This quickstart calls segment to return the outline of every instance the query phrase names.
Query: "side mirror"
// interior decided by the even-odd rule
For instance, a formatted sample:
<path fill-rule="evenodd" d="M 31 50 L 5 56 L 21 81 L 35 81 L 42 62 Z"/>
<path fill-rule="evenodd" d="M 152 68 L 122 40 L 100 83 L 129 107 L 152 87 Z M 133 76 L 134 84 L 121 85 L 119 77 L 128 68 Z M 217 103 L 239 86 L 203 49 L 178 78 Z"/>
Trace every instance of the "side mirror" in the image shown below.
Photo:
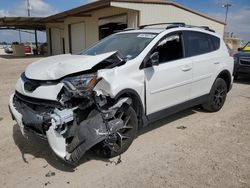
<path fill-rule="evenodd" d="M 238 48 L 238 51 L 240 51 L 244 48 Z"/>
<path fill-rule="evenodd" d="M 151 55 L 149 58 L 149 60 L 148 65 L 151 66 L 158 66 L 159 64 L 159 52 L 155 52 L 152 54 Z"/>

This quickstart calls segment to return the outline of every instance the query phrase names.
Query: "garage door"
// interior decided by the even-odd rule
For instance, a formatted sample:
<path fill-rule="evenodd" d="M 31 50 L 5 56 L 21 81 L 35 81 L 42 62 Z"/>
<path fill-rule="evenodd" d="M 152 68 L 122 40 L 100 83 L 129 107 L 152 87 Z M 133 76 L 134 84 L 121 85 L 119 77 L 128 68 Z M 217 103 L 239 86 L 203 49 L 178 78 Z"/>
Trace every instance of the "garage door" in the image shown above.
<path fill-rule="evenodd" d="M 85 49 L 85 24 L 86 23 L 83 22 L 79 23 L 71 24 L 70 28 L 71 34 L 71 52 L 74 53 L 72 54 L 77 53 Z"/>
<path fill-rule="evenodd" d="M 51 28 L 51 46 L 52 50 L 51 48 L 52 55 L 64 54 L 63 53 L 63 36 L 62 38 L 63 34 L 62 35 L 63 31 L 63 30 L 56 28 Z"/>
<path fill-rule="evenodd" d="M 124 15 L 117 15 L 104 18 L 100 18 L 98 23 L 99 27 L 99 38 L 100 40 L 114 33 L 124 30 L 126 27 L 127 29 L 127 14 L 122 14 Z"/>

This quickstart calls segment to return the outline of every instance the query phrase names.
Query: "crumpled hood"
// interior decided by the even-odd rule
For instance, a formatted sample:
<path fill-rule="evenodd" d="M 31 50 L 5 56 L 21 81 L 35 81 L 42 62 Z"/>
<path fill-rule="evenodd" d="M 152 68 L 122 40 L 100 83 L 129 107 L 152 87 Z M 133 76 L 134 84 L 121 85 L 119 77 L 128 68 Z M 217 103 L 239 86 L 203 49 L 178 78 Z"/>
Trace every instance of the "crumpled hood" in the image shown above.
<path fill-rule="evenodd" d="M 53 56 L 46 58 L 42 59 L 31 64 L 26 68 L 25 72 L 25 76 L 30 79 L 39 80 L 56 80 L 68 75 L 79 72 L 91 69 L 94 66 L 116 53 L 115 51 L 113 52 L 105 53 L 103 54 L 90 56 L 88 55 L 76 55 L 68 54 Z"/>

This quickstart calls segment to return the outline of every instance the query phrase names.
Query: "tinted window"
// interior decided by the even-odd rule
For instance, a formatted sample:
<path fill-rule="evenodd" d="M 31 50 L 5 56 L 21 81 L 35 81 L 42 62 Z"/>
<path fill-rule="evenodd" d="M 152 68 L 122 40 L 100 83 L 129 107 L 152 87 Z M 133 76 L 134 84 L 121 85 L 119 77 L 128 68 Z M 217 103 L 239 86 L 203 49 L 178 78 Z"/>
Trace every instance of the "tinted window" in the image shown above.
<path fill-rule="evenodd" d="M 210 35 L 211 40 L 213 45 L 213 50 L 218 50 L 220 47 L 220 39 L 217 37 Z"/>
<path fill-rule="evenodd" d="M 185 41 L 186 48 L 188 57 L 192 56 L 199 55 L 210 52 L 214 50 L 212 44 L 211 39 L 209 34 L 205 34 L 205 33 L 189 31 L 190 32 L 186 32 Z"/>
<path fill-rule="evenodd" d="M 182 38 L 181 35 L 181 34 L 175 34 L 168 36 L 164 38 L 159 42 L 157 47 L 155 51 L 159 52 L 159 61 L 162 62 L 166 62 L 176 60 L 182 58 L 183 58 Z"/>

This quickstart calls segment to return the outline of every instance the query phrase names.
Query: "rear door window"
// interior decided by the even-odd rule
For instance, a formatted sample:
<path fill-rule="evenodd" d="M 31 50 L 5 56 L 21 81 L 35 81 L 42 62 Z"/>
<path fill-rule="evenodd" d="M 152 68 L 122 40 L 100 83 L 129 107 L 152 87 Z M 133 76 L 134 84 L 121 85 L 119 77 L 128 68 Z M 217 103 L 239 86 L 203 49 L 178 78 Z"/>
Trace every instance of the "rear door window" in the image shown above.
<path fill-rule="evenodd" d="M 192 31 L 186 31 L 185 34 L 185 38 L 186 56 L 189 57 L 203 54 L 208 53 L 214 51 L 214 47 L 212 43 L 212 40 L 209 34 L 204 33 L 200 32 Z"/>

